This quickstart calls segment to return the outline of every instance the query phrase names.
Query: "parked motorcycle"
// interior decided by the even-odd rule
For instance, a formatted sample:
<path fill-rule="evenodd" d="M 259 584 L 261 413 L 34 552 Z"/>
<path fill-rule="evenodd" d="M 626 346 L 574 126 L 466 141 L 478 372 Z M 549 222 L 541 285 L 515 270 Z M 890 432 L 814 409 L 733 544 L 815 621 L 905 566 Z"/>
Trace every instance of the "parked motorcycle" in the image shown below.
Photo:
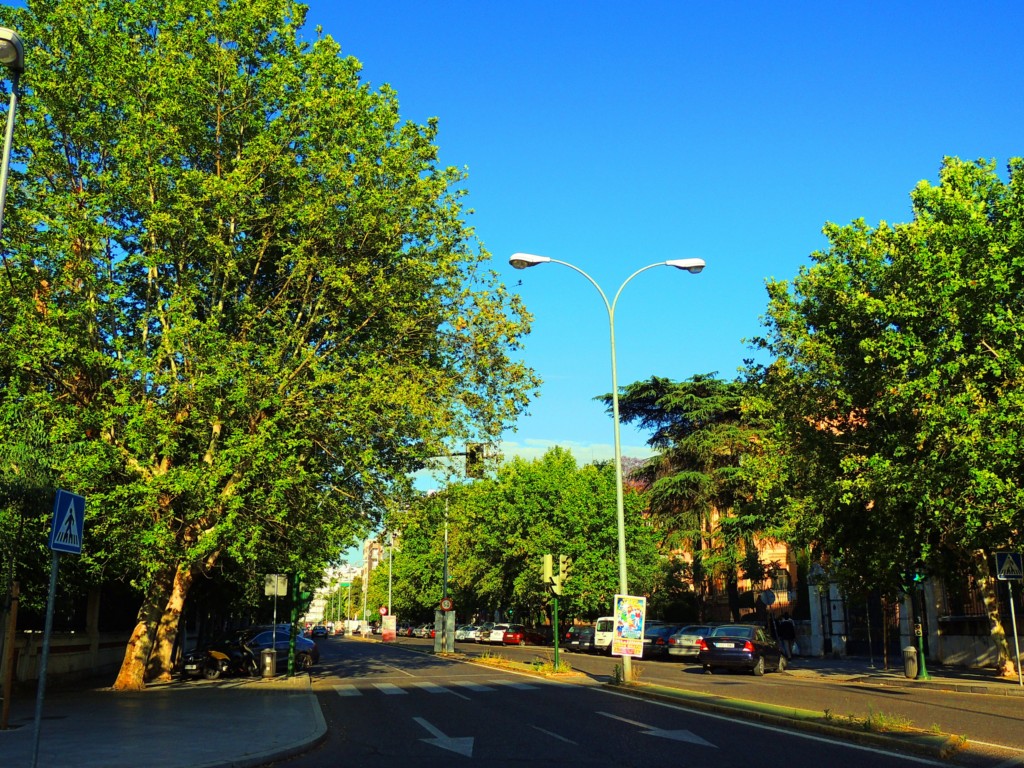
<path fill-rule="evenodd" d="M 208 680 L 215 680 L 225 675 L 257 675 L 259 671 L 259 664 L 252 650 L 237 638 L 217 641 L 202 649 L 195 649 L 185 654 L 183 665 L 183 676 L 187 678 L 201 676 Z"/>

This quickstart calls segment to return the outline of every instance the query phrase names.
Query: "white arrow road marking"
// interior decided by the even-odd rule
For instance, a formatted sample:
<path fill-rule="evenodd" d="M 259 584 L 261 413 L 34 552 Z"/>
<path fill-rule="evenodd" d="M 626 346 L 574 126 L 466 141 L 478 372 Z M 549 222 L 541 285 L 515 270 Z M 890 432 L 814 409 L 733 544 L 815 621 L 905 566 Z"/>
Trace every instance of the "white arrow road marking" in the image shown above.
<path fill-rule="evenodd" d="M 458 753 L 464 756 L 468 757 L 472 756 L 474 737 L 447 737 L 437 728 L 424 719 L 419 717 L 412 718 L 435 738 L 429 739 L 421 739 L 423 742 Z"/>
<path fill-rule="evenodd" d="M 635 721 L 604 712 L 596 712 L 606 717 L 614 719 L 645 729 L 644 735 L 648 735 L 710 747 L 717 748 L 717 746 L 686 730 L 665 730 L 654 727 Z"/>

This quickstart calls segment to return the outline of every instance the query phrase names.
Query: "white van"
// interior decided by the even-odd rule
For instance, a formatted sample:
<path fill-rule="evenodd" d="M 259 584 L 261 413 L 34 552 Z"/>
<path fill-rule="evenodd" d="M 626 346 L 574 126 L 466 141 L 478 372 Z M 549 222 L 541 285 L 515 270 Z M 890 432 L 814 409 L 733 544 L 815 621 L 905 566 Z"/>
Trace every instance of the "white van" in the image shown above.
<path fill-rule="evenodd" d="M 615 618 L 610 616 L 598 618 L 595 625 L 593 645 L 594 651 L 598 653 L 610 654 L 613 640 L 615 625 Z"/>

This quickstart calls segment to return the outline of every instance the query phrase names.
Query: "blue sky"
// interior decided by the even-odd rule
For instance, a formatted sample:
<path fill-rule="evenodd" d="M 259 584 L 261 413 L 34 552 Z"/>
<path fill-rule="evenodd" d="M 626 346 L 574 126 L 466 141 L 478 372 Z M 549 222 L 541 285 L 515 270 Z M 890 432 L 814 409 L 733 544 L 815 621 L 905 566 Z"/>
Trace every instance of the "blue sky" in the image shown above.
<path fill-rule="evenodd" d="M 515 2 L 348 2 L 312 0 L 307 18 L 363 63 L 364 81 L 395 87 L 405 119 L 439 118 L 441 162 L 467 168 L 471 221 L 503 279 L 521 293 L 535 320 L 523 355 L 545 381 L 540 396 L 503 445 L 506 454 L 538 454 L 551 444 L 570 446 L 581 461 L 611 457 L 612 423 L 594 397 L 611 390 L 608 319 L 596 290 L 579 275 L 556 264 L 516 272 L 506 262 L 513 252 L 526 251 L 568 261 L 589 272 L 611 298 L 624 280 L 638 268 L 669 258 L 702 257 L 708 268 L 697 277 L 665 267 L 647 271 L 628 284 L 616 311 L 619 384 L 658 375 L 679 380 L 706 371 L 731 379 L 749 351 L 743 340 L 757 334 L 766 305 L 765 278 L 791 279 L 823 243 L 824 222 L 909 220 L 909 192 L 921 178 L 935 181 L 942 156 L 995 159 L 1002 170 L 1010 157 L 1024 153 L 1024 58 L 1019 49 L 1024 3 L 857 3 Z M 645 455 L 646 435 L 625 427 L 624 454 Z"/>

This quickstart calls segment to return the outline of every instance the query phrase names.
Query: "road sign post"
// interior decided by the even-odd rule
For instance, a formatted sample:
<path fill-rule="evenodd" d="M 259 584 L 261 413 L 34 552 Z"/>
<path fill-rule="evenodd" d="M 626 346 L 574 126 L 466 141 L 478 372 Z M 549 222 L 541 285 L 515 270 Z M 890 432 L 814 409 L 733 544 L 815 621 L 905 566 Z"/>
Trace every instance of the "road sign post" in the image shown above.
<path fill-rule="evenodd" d="M 80 555 L 82 544 L 84 525 L 85 497 L 63 490 L 58 490 L 55 497 L 49 542 L 49 547 L 52 552 L 50 581 L 44 629 L 43 643 L 39 665 L 31 767 L 36 768 L 38 760 L 39 743 L 50 642 L 52 631 L 54 605 L 59 565 L 59 557 L 61 553 Z"/>
<path fill-rule="evenodd" d="M 1018 674 L 1018 684 L 1024 688 L 1024 679 L 1021 668 L 1019 643 L 1014 603 L 1013 582 L 1024 579 L 1024 567 L 1022 567 L 1022 557 L 1020 553 L 1008 552 L 996 552 L 997 579 L 1007 581 L 1015 650 L 1015 664 Z"/>

